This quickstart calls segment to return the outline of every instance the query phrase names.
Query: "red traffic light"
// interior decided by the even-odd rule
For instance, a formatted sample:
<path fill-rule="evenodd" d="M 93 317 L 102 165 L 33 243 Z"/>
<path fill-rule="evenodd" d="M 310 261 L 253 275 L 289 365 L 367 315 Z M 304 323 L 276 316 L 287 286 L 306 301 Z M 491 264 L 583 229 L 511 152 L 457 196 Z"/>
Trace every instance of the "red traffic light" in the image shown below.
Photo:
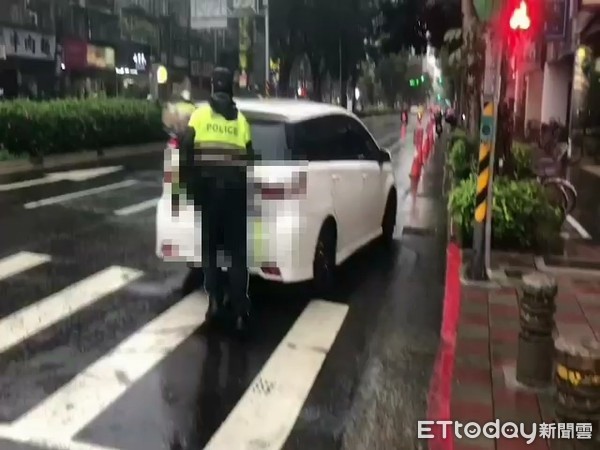
<path fill-rule="evenodd" d="M 531 20 L 529 14 L 528 6 L 525 0 L 521 0 L 518 8 L 514 9 L 510 17 L 509 25 L 512 30 L 528 30 L 531 25 Z"/>

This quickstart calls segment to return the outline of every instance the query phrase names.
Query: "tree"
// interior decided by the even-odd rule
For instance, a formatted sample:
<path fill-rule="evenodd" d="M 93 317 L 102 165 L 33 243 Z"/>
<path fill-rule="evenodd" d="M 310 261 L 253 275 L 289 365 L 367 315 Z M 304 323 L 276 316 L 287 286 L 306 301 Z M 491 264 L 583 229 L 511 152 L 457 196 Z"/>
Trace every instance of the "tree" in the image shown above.
<path fill-rule="evenodd" d="M 388 106 L 393 107 L 401 94 L 403 93 L 403 88 L 407 85 L 408 81 L 407 77 L 408 59 L 406 54 L 391 54 L 382 58 L 376 68 L 375 73 L 375 78 L 380 85 Z"/>
<path fill-rule="evenodd" d="M 429 75 L 423 72 L 423 59 L 419 56 L 411 56 L 408 60 L 406 76 L 406 80 L 403 84 L 403 97 L 405 101 L 415 104 L 416 103 L 424 103 L 431 91 L 432 84 Z M 410 80 L 413 80 L 412 87 Z"/>
<path fill-rule="evenodd" d="M 269 4 L 271 29 L 270 34 L 270 44 L 273 57 L 280 59 L 280 83 L 281 94 L 287 94 L 286 89 L 289 84 L 289 79 L 290 73 L 293 63 L 297 56 L 301 54 L 300 38 L 303 26 L 301 14 L 304 3 L 299 0 L 272 0 Z"/>
<path fill-rule="evenodd" d="M 444 44 L 444 36 L 448 30 L 461 27 L 462 21 L 462 16 L 460 6 L 460 0 L 437 0 L 428 3 L 423 13 L 426 27 L 429 36 L 428 40 L 430 45 L 436 49 L 441 49 Z"/>
<path fill-rule="evenodd" d="M 413 49 L 416 53 L 421 54 L 425 52 L 427 46 L 426 29 L 424 20 L 425 4 L 424 0 L 407 0 L 400 2 L 387 0 L 381 7 L 383 22 L 380 32 L 382 36 L 382 49 L 385 54 L 396 53 L 407 50 Z"/>
<path fill-rule="evenodd" d="M 350 79 L 352 86 L 356 85 L 359 73 L 360 63 L 364 58 L 364 40 L 369 32 L 370 14 L 369 9 L 370 3 L 366 0 L 333 0 L 326 2 L 315 0 L 271 0 L 271 37 L 273 53 L 282 60 L 280 78 L 282 85 L 288 85 L 289 72 L 295 59 L 305 54 L 309 59 L 313 78 L 314 95 L 317 99 L 321 98 L 321 81 L 328 73 L 337 79 L 341 73 L 343 85 Z M 345 101 L 344 95 L 341 101 Z"/>
<path fill-rule="evenodd" d="M 474 5 L 473 0 L 461 0 L 461 11 L 463 16 L 462 25 L 462 48 L 463 60 L 467 69 L 466 84 L 467 112 L 468 116 L 467 126 L 471 135 L 475 135 L 479 124 L 481 87 L 484 73 L 485 44 L 482 38 L 482 28 L 477 17 Z"/>

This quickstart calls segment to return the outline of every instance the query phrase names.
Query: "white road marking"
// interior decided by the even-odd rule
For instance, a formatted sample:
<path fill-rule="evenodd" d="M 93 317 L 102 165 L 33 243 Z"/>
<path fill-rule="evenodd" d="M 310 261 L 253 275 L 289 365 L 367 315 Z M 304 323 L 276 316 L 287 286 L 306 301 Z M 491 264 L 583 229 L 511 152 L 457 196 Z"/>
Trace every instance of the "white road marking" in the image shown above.
<path fill-rule="evenodd" d="M 204 294 L 195 293 L 188 296 L 139 330 L 109 353 L 97 361 L 32 410 L 11 425 L 11 431 L 24 438 L 31 436 L 56 441 L 71 439 L 81 430 L 129 388 L 193 333 L 203 323 L 209 300 Z"/>
<path fill-rule="evenodd" d="M 15 275 L 33 268 L 50 261 L 51 257 L 48 255 L 23 251 L 1 259 L 0 260 L 0 280 L 6 279 Z"/>
<path fill-rule="evenodd" d="M 233 410 L 206 446 L 204 450 L 223 450 L 261 448 L 261 450 L 278 450 L 282 448 L 296 420 L 325 359 L 343 323 L 348 311 L 348 306 L 314 299 L 307 307 L 264 366 Z M 32 422 L 29 429 L 34 429 Z"/>
<path fill-rule="evenodd" d="M 25 436 L 15 433 L 8 425 L 0 425 L 0 439 L 6 439 L 15 442 L 31 446 L 35 446 L 45 450 L 120 450 L 120 449 L 93 444 L 63 439 L 59 441 L 56 441 L 43 438 L 29 436 Z"/>
<path fill-rule="evenodd" d="M 590 234 L 587 231 L 575 218 L 570 215 L 567 215 L 566 219 L 569 224 L 576 230 L 583 239 L 587 239 L 588 240 L 592 238 Z"/>
<path fill-rule="evenodd" d="M 111 266 L 54 294 L 28 306 L 0 320 L 0 353 L 73 314 L 78 311 L 94 303 L 109 294 L 113 293 L 141 276 L 142 272 L 133 269 L 117 266 Z"/>
<path fill-rule="evenodd" d="M 34 179 L 0 185 L 0 192 L 3 192 L 15 190 L 63 181 L 84 181 L 123 170 L 123 166 L 113 166 L 111 167 L 106 167 L 50 173 L 41 178 Z"/>
<path fill-rule="evenodd" d="M 44 199 L 27 203 L 23 206 L 27 209 L 32 209 L 55 204 L 96 194 L 118 189 L 129 187 L 140 183 L 136 180 L 128 180 L 90 189 L 70 193 Z"/>
<path fill-rule="evenodd" d="M 115 211 L 115 214 L 119 216 L 124 216 L 134 214 L 154 207 L 158 204 L 159 198 L 155 198 L 136 204 L 126 207 L 120 209 Z"/>

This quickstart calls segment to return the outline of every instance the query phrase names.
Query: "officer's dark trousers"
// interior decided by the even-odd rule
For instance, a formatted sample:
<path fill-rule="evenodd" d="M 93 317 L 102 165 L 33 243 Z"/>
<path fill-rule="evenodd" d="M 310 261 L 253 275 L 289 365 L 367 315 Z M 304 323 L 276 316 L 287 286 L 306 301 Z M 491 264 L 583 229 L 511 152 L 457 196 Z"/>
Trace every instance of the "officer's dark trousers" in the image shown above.
<path fill-rule="evenodd" d="M 219 249 L 223 249 L 226 256 L 225 261 L 228 265 L 228 277 L 229 281 L 227 292 L 235 314 L 239 316 L 248 312 L 249 303 L 247 295 L 248 281 L 247 258 L 247 196 L 246 173 L 245 168 L 220 166 L 216 167 L 201 167 L 200 174 L 199 196 L 201 205 L 202 227 L 202 257 L 205 274 L 205 287 L 209 295 L 218 300 L 223 290 L 223 281 L 217 259 L 217 253 Z"/>

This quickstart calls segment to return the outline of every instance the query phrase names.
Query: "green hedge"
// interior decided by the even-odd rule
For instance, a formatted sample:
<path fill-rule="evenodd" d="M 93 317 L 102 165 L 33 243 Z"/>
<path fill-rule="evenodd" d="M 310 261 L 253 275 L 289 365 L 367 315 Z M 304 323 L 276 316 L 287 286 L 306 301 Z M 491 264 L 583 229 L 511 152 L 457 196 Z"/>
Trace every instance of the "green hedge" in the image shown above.
<path fill-rule="evenodd" d="M 457 181 L 466 179 L 477 170 L 477 159 L 478 143 L 468 137 L 464 130 L 456 128 L 450 136 L 448 144 L 449 152 L 447 156 L 448 160 L 448 164 L 452 172 L 453 178 Z"/>
<path fill-rule="evenodd" d="M 512 249 L 543 249 L 553 245 L 558 239 L 563 219 L 559 209 L 552 205 L 546 196 L 543 189 L 537 180 L 514 180 L 504 177 L 500 177 L 495 180 L 493 187 L 492 226 L 492 245 L 497 248 Z M 476 189 L 476 176 L 472 175 L 468 178 L 459 182 L 450 194 L 449 203 L 449 211 L 454 222 L 460 230 L 460 236 L 463 246 L 470 246 L 472 242 Z"/>
<path fill-rule="evenodd" d="M 512 249 L 547 249 L 559 241 L 559 233 L 564 219 L 559 208 L 550 201 L 540 184 L 534 177 L 533 166 L 533 149 L 530 145 L 514 141 L 511 151 L 511 175 L 494 177 L 492 216 L 492 244 L 495 248 Z M 464 247 L 472 244 L 475 206 L 477 160 L 478 154 L 478 144 L 472 140 L 461 130 L 455 130 L 450 138 L 447 163 L 453 175 L 453 188 L 450 193 L 448 205 L 451 218 L 459 229 L 461 242 Z"/>
<path fill-rule="evenodd" d="M 465 130 L 457 129 L 451 134 L 448 144 L 449 148 L 447 159 L 447 163 L 456 181 L 464 180 L 477 170 L 478 151 L 479 143 L 475 140 L 469 138 L 464 131 Z M 536 177 L 533 170 L 533 147 L 529 144 L 517 141 L 513 141 L 511 149 L 511 153 L 509 157 L 510 161 L 505 161 L 505 173 L 508 168 L 509 173 L 507 175 L 515 179 L 527 179 Z"/>
<path fill-rule="evenodd" d="M 11 156 L 18 157 L 30 156 L 35 157 L 76 151 L 86 149 L 97 149 L 115 146 L 141 144 L 160 140 L 165 138 L 162 124 L 160 107 L 155 103 L 143 100 L 123 99 L 70 99 L 39 102 L 24 100 L 0 102 L 0 140 L 1 148 L 8 149 Z"/>

